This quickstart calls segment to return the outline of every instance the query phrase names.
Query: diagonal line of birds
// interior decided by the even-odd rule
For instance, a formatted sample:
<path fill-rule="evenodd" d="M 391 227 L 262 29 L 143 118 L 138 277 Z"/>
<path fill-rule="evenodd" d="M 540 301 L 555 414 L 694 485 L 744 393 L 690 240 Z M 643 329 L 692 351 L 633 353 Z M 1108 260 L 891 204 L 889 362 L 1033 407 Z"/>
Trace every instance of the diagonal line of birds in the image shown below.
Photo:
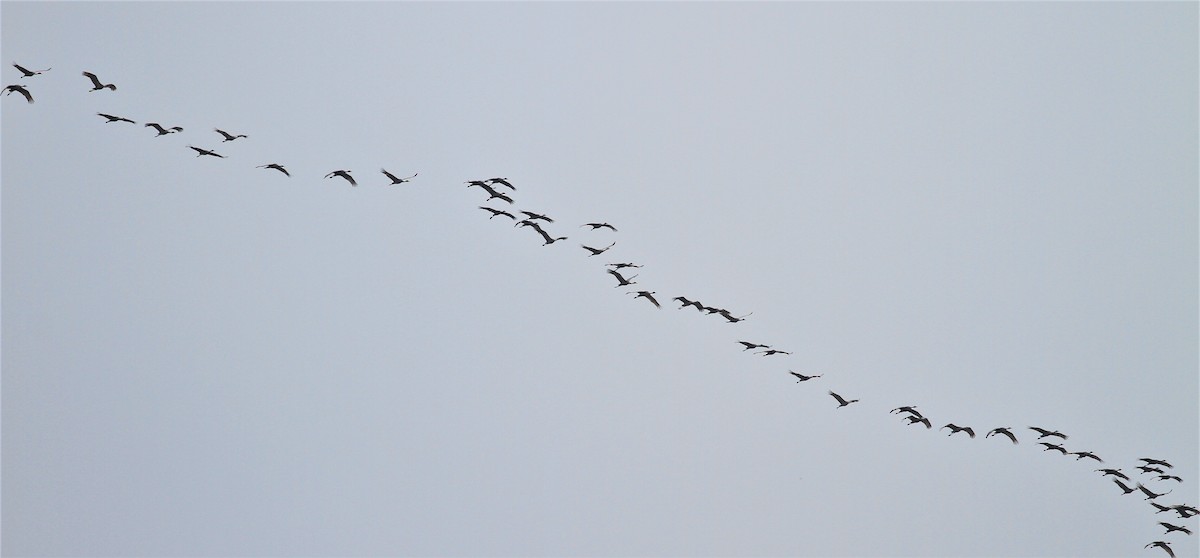
<path fill-rule="evenodd" d="M 1157 492 L 1139 480 L 1135 481 L 1128 474 L 1134 474 L 1154 487 L 1183 482 L 1181 477 L 1166 472 L 1174 466 L 1163 459 L 1142 457 L 1134 468 L 1139 472 L 1127 474 L 1122 468 L 1102 468 L 1093 470 L 1103 478 L 1111 477 L 1123 496 L 1138 492 L 1155 510 L 1152 515 L 1167 513 L 1174 521 L 1187 520 L 1200 514 L 1200 510 L 1188 504 L 1160 504 L 1155 500 L 1172 493 L 1173 489 Z M 513 206 L 516 187 L 505 176 L 464 181 L 468 189 L 478 187 L 489 195 L 479 209 L 485 211 L 489 220 L 504 216 L 514 223 L 513 227 L 533 229 L 546 247 L 567 239 L 568 235 L 556 236 L 542 227 L 557 224 L 553 218 L 545 214 L 524 210 L 514 212 L 491 204 L 494 199 Z M 1011 426 L 991 428 L 983 438 L 1003 437 L 1012 445 L 1020 445 L 1019 438 L 1036 435 L 1034 444 L 1042 447 L 1041 452 L 1055 452 L 1078 461 L 1089 459 L 1099 464 L 1106 462 L 1099 455 L 1087 450 L 1069 451 L 1063 444 L 1069 437 L 1061 431 L 1028 425 L 1029 433 L 1018 436 Z M 716 315 L 732 325 L 746 320 L 753 312 L 736 317 L 730 310 L 706 304 L 681 295 L 668 300 L 681 304 L 677 309 L 693 308 L 702 315 Z M 617 281 L 615 288 L 637 285 L 638 274 L 625 275 L 644 265 L 631 262 L 606 263 L 603 270 Z M 888 411 L 900 417 L 905 426 L 921 425 L 932 432 L 934 423 L 913 405 L 904 405 Z M 742 351 L 764 357 L 789 356 L 793 352 L 752 341 L 736 340 Z M 82 75 L 90 86 L 85 92 L 117 91 L 117 85 L 103 82 L 95 73 L 83 70 Z M 951 422 L 939 427 L 938 432 L 948 430 L 948 438 L 963 433 L 967 439 L 976 439 L 976 429 Z M 24 84 L 11 84 L 2 88 L 5 96 L 18 93 L 29 103 L 34 103 L 33 93 Z M 656 297 L 658 291 L 636 290 L 625 292 L 661 310 L 662 305 Z M 157 122 L 145 122 L 142 126 L 154 129 L 157 137 L 184 132 L 180 126 L 165 126 Z M 350 169 L 337 169 L 325 174 L 324 179 L 340 178 L 353 187 L 359 186 Z M 419 173 L 401 177 L 380 168 L 388 186 L 410 183 Z M 604 254 L 617 245 L 616 240 L 603 246 L 580 245 L 588 258 Z M 607 222 L 589 222 L 577 226 L 592 231 L 605 231 L 609 234 L 617 233 L 617 227 Z M 828 389 L 836 411 L 860 402 L 852 399 Z M 1165 529 L 1164 536 L 1174 533 L 1192 535 L 1192 529 L 1166 521 L 1158 521 L 1158 525 Z M 249 135 L 213 128 L 224 143 L 247 139 Z M 291 173 L 283 163 L 271 162 L 254 167 L 278 172 L 285 178 L 292 178 Z M 108 124 L 116 123 L 139 124 L 132 119 L 105 113 L 96 113 Z M 199 157 L 227 158 L 213 149 L 187 145 Z M 1168 541 L 1159 540 L 1145 544 L 1144 549 L 1159 548 L 1173 558 L 1175 554 Z M 53 69 L 31 70 L 13 62 L 22 79 L 35 77 Z M 797 384 L 822 378 L 824 374 L 808 375 L 788 369 L 786 373 L 797 379 Z"/>

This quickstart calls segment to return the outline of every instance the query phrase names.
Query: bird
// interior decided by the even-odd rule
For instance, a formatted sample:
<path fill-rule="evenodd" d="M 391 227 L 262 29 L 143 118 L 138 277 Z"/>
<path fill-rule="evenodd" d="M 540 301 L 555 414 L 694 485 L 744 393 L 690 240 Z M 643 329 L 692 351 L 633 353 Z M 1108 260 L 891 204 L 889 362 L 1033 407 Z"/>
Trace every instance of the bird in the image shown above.
<path fill-rule="evenodd" d="M 631 280 L 637 277 L 637 274 L 627 279 L 621 275 L 618 271 L 613 269 L 606 270 L 606 272 L 612 275 L 617 279 L 619 283 L 615 287 L 627 286 L 630 285 L 637 283 Z"/>
<path fill-rule="evenodd" d="M 544 245 L 548 245 L 560 240 L 564 240 L 568 237 L 561 237 L 553 238 L 534 221 L 530 219 L 526 219 L 519 222 L 513 226 L 526 226 L 531 227 L 545 239 Z"/>
<path fill-rule="evenodd" d="M 1169 546 L 1169 543 L 1162 541 L 1155 541 L 1144 546 L 1145 548 L 1157 547 L 1163 549 L 1167 553 L 1170 558 L 1175 558 L 1175 555 L 1173 551 Z"/>
<path fill-rule="evenodd" d="M 798 383 L 810 380 L 816 378 L 822 377 L 824 375 L 814 375 L 808 376 L 789 370 L 788 373 L 798 378 L 797 384 Z"/>
<path fill-rule="evenodd" d="M 104 89 L 109 89 L 114 91 L 118 88 L 113 84 L 102 84 L 95 74 L 85 71 L 81 74 L 90 79 L 94 87 L 89 91 L 96 91 Z"/>
<path fill-rule="evenodd" d="M 1063 446 L 1051 443 L 1045 442 L 1039 442 L 1039 444 L 1045 446 L 1044 451 L 1054 450 L 1059 451 L 1064 455 L 1068 454 L 1067 450 Z"/>
<path fill-rule="evenodd" d="M 1152 473 L 1157 473 L 1161 474 L 1166 472 L 1164 470 L 1159 468 L 1145 465 L 1135 467 L 1140 470 L 1143 474 Z"/>
<path fill-rule="evenodd" d="M 590 226 L 594 230 L 601 228 L 606 228 L 610 229 L 615 232 L 618 230 L 610 224 L 606 222 L 601 223 L 586 223 L 580 227 Z"/>
<path fill-rule="evenodd" d="M 473 180 L 464 182 L 467 186 L 468 189 L 472 186 L 478 186 L 486 189 L 490 189 L 489 185 L 486 181 L 478 180 Z"/>
<path fill-rule="evenodd" d="M 1067 436 L 1057 431 L 1053 431 L 1037 427 L 1029 426 L 1028 428 L 1036 431 L 1040 434 L 1039 439 L 1047 437 L 1058 437 L 1064 440 L 1067 439 Z"/>
<path fill-rule="evenodd" d="M 487 182 L 475 180 L 466 182 L 468 189 L 472 186 L 479 186 L 489 193 L 489 199 L 499 198 L 511 204 L 514 202 L 511 197 L 497 191 L 488 184 Z"/>
<path fill-rule="evenodd" d="M 1121 478 L 1127 480 L 1131 480 L 1119 469 L 1113 469 L 1109 468 L 1107 469 L 1097 469 L 1098 472 L 1102 472 L 1102 476 L 1113 476 Z"/>
<path fill-rule="evenodd" d="M 130 119 L 109 114 L 103 113 L 97 113 L 97 115 L 101 116 L 107 119 L 106 123 L 121 122 L 136 123 L 135 121 Z"/>
<path fill-rule="evenodd" d="M 911 406 L 904 406 L 893 409 L 889 412 L 893 414 L 908 413 L 914 416 L 919 417 L 923 416 L 920 412 L 916 410 L 916 406 L 915 405 Z"/>
<path fill-rule="evenodd" d="M 1180 526 L 1165 522 L 1159 522 L 1159 524 L 1166 528 L 1165 534 L 1175 531 L 1179 531 L 1183 532 L 1188 535 L 1192 534 L 1191 530 L 1187 529 L 1186 527 Z"/>
<path fill-rule="evenodd" d="M 608 246 L 604 248 L 595 248 L 584 245 L 580 246 L 592 253 L 587 257 L 595 256 L 603 253 L 615 245 L 615 241 Z"/>
<path fill-rule="evenodd" d="M 628 267 L 640 268 L 644 266 L 638 265 L 632 263 L 624 262 L 622 263 L 610 263 L 605 265 L 610 266 L 616 269 L 620 269 Z"/>
<path fill-rule="evenodd" d="M 730 323 L 736 323 L 742 321 L 747 317 L 754 313 L 752 312 L 747 314 L 740 317 L 736 317 L 732 316 L 730 312 L 722 310 L 724 311 L 717 312 L 726 319 Z"/>
<path fill-rule="evenodd" d="M 525 214 L 529 220 L 543 220 L 549 223 L 553 223 L 555 221 L 553 219 L 547 216 L 540 214 L 528 211 L 521 210 L 521 213 Z"/>
<path fill-rule="evenodd" d="M 1182 482 L 1182 480 L 1179 476 L 1162 474 L 1156 477 L 1157 480 L 1173 480 L 1177 482 Z"/>
<path fill-rule="evenodd" d="M 349 173 L 353 171 L 347 170 L 335 170 L 324 176 L 327 179 L 336 176 L 340 176 L 349 182 L 353 186 L 357 186 L 357 183 Z"/>
<path fill-rule="evenodd" d="M 222 158 L 226 158 L 222 155 L 218 154 L 213 151 L 200 148 L 189 145 L 187 147 L 191 148 L 197 152 L 197 157 L 207 155 Z"/>
<path fill-rule="evenodd" d="M 4 87 L 3 91 L 6 95 L 15 92 L 19 93 L 24 96 L 28 103 L 34 103 L 32 95 L 24 86 L 13 84 Z"/>
<path fill-rule="evenodd" d="M 497 216 L 503 215 L 515 220 L 516 218 L 513 214 L 506 211 L 496 209 L 484 206 L 479 206 L 479 208 L 491 212 L 492 215 L 489 218 L 489 220 Z"/>
<path fill-rule="evenodd" d="M 1089 451 L 1080 451 L 1078 452 L 1071 452 L 1071 454 L 1076 455 L 1076 459 L 1077 461 L 1085 457 L 1093 459 L 1103 464 L 1103 460 L 1093 453 Z"/>
<path fill-rule="evenodd" d="M 985 439 L 993 435 L 998 434 L 1003 435 L 1007 437 L 1011 440 L 1013 444 L 1018 444 L 1018 441 L 1014 434 L 1011 432 L 1010 427 L 999 427 L 990 431 L 985 435 Z"/>
<path fill-rule="evenodd" d="M 272 169 L 277 170 L 290 177 L 290 173 L 281 165 L 274 163 L 269 164 L 261 165 L 255 168 L 259 168 Z"/>
<path fill-rule="evenodd" d="M 1174 468 L 1171 464 L 1165 461 L 1156 459 L 1146 458 L 1139 458 L 1139 460 L 1145 462 L 1146 465 L 1158 465 L 1163 466 L 1169 468 Z"/>
<path fill-rule="evenodd" d="M 681 303 L 680 310 L 689 306 L 695 306 L 699 309 L 699 305 L 698 301 L 694 301 L 687 298 L 683 296 L 677 296 L 672 299 Z M 749 346 L 746 349 L 753 348 Z M 750 345 L 754 345 L 752 342 Z"/>
<path fill-rule="evenodd" d="M 744 351 L 753 349 L 758 348 L 762 348 L 767 349 L 771 347 L 768 345 L 755 343 L 751 342 L 741 341 L 736 342 L 745 346 Z M 694 304 L 694 301 L 690 302 L 684 302 L 684 306 L 680 308 L 685 307 L 689 305 Z M 681 297 L 677 297 L 674 299 L 683 299 L 683 301 L 687 301 Z"/>
<path fill-rule="evenodd" d="M 381 172 L 388 178 L 391 180 L 391 185 L 395 185 L 404 183 L 409 182 L 412 178 L 416 177 L 419 173 L 415 173 L 412 175 L 404 178 L 400 178 L 396 176 L 381 168 Z"/>
<path fill-rule="evenodd" d="M 909 425 L 920 423 L 925 425 L 927 429 L 931 429 L 931 424 L 930 420 L 926 417 L 908 416 L 903 418 L 905 419 Z"/>
<path fill-rule="evenodd" d="M 1127 495 L 1137 490 L 1137 488 L 1133 488 L 1129 487 L 1123 483 L 1116 479 L 1113 479 L 1113 481 L 1123 492 L 1123 494 Z"/>
<path fill-rule="evenodd" d="M 169 128 L 165 128 L 159 124 L 154 122 L 149 122 L 144 125 L 144 127 L 151 127 L 157 130 L 156 137 L 168 134 L 182 132 L 184 128 L 177 126 Z"/>
<path fill-rule="evenodd" d="M 841 408 L 847 406 L 851 404 L 859 401 L 858 399 L 848 400 L 844 399 L 842 396 L 832 391 L 827 392 L 836 400 L 839 404 L 837 408 Z"/>
<path fill-rule="evenodd" d="M 790 355 L 793 353 L 785 351 L 774 349 L 768 349 L 764 351 L 757 351 L 756 354 L 761 354 L 764 356 L 771 356 L 777 354 L 781 354 Z"/>
<path fill-rule="evenodd" d="M 1170 508 L 1174 510 L 1179 514 L 1181 518 L 1187 519 L 1195 515 L 1200 515 L 1200 510 L 1194 507 L 1184 504 L 1172 506 Z"/>
<path fill-rule="evenodd" d="M 12 66 L 19 70 L 23 74 L 21 77 L 23 78 L 41 74 L 45 72 L 50 70 L 52 68 L 48 68 L 44 70 L 36 71 L 29 70 L 23 67 L 16 63 L 13 63 Z"/>
<path fill-rule="evenodd" d="M 1152 500 L 1172 492 L 1173 491 L 1169 491 L 1164 493 L 1155 493 L 1147 488 L 1139 482 L 1136 485 L 1136 489 L 1140 490 L 1144 494 L 1147 496 L 1146 500 Z"/>
<path fill-rule="evenodd" d="M 224 137 L 223 142 L 233 141 L 239 138 L 245 138 L 249 137 L 243 134 L 234 135 L 219 129 L 214 128 L 214 132 L 215 131 Z"/>
<path fill-rule="evenodd" d="M 968 427 L 961 427 L 956 425 L 952 423 L 948 423 L 948 424 L 942 427 L 942 429 L 949 428 L 951 431 L 948 436 L 951 436 L 959 432 L 966 432 L 970 438 L 975 438 L 975 434 L 972 428 Z"/>
<path fill-rule="evenodd" d="M 1156 514 L 1174 510 L 1171 506 L 1162 505 L 1155 502 L 1151 500 L 1148 503 L 1158 510 L 1154 513 Z"/>
<path fill-rule="evenodd" d="M 661 308 L 661 306 L 657 300 L 652 296 L 656 292 L 650 291 L 636 291 L 636 294 L 635 298 L 645 298 L 658 308 Z M 627 294 L 635 294 L 634 292 L 627 292 Z"/>
<path fill-rule="evenodd" d="M 505 186 L 509 188 L 514 191 L 516 190 L 515 186 L 508 182 L 507 178 L 498 177 L 488 179 L 489 184 L 497 184 Z"/>
<path fill-rule="evenodd" d="M 489 196 L 488 200 L 495 199 L 500 199 L 510 204 L 514 204 L 514 200 L 510 197 L 502 193 L 493 190 L 489 190 Z"/>

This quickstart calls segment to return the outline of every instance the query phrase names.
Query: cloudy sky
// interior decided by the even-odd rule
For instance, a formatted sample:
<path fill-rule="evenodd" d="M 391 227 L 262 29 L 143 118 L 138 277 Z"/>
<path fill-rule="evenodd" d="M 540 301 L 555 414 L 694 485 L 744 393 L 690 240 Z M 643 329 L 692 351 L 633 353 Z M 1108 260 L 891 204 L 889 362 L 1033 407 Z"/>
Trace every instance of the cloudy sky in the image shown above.
<path fill-rule="evenodd" d="M 3 84 L 24 83 L 37 102 L 2 96 L 3 553 L 10 556 L 1166 556 L 1146 543 L 1167 540 L 1179 556 L 1198 555 L 1197 536 L 1163 535 L 1160 519 L 1197 529 L 1197 519 L 1169 519 L 1094 470 L 1118 466 L 1173 504 L 1199 504 L 1197 3 L 4 3 L 1 8 L 3 62 L 50 72 L 26 78 L 6 64 Z M 555 245 L 478 206 L 545 213 Z M 1064 431 L 1068 451 L 1095 451 L 1105 465 L 1043 451 L 1029 425 Z M 738 324 L 677 307 L 676 295 L 751 316 Z M 504 176 L 516 187 L 511 206 L 464 182 Z M 1168 459 L 1182 483 L 1135 474 L 1139 457 Z M 636 262 L 637 285 L 615 289 L 608 262 Z M 916 404 L 935 427 L 905 426 L 889 409 Z M 791 352 L 770 357 L 741 350 L 740 339 Z M 936 429 L 950 422 L 975 428 L 975 440 Z M 85 69 L 118 89 L 90 92 Z M 1021 444 L 983 433 L 1011 425 Z M 185 130 L 157 138 L 145 121 Z M 607 253 L 591 258 L 581 247 L 617 242 Z M 861 401 L 838 410 L 829 389 Z M 379 168 L 416 179 L 392 187 Z M 654 291 L 660 310 L 628 291 Z M 359 187 L 326 173 L 349 168 Z M 223 143 L 214 127 L 249 137 Z M 619 229 L 590 231 L 580 224 L 605 221 Z M 214 150 L 226 158 L 200 157 L 188 145 Z M 822 376 L 798 385 L 789 370 Z M 137 121 L 107 124 L 97 111 Z M 255 166 L 280 162 L 292 176 Z"/>

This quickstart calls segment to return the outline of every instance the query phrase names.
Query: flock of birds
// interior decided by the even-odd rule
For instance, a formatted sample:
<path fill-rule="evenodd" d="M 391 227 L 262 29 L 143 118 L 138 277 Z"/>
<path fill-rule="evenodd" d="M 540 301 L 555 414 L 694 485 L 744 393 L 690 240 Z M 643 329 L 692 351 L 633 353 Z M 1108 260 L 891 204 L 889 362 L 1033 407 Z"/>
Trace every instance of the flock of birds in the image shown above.
<path fill-rule="evenodd" d="M 1183 483 L 1183 478 L 1166 472 L 1174 466 L 1165 460 L 1154 458 L 1139 458 L 1136 481 L 1120 468 L 1095 468 L 1105 478 L 1111 477 L 1124 496 L 1138 492 L 1155 509 L 1154 514 L 1175 513 L 1173 521 L 1186 520 L 1200 514 L 1196 507 L 1185 504 L 1164 505 L 1155 501 L 1173 491 L 1158 492 L 1144 484 L 1142 480 L 1157 486 L 1163 483 Z M 486 212 L 489 220 L 499 217 L 510 219 L 516 227 L 530 228 L 539 234 L 544 246 L 567 240 L 568 236 L 554 236 L 543 227 L 557 223 L 554 219 L 544 214 L 526 210 L 515 211 L 481 204 L 478 208 Z M 1102 464 L 1103 459 L 1091 451 L 1070 451 L 1060 443 L 1069 437 L 1061 432 L 1036 426 L 1029 426 L 1043 452 L 1053 451 L 1065 456 L 1073 456 L 1076 462 L 1086 458 Z M 513 206 L 516 187 L 505 177 L 493 177 L 466 181 L 467 188 L 477 187 L 487 193 L 486 204 L 496 200 Z M 752 312 L 737 317 L 728 309 L 708 305 L 684 296 L 676 296 L 669 300 L 680 303 L 679 309 L 692 308 L 704 315 L 716 315 L 731 323 L 743 322 Z M 643 266 L 631 262 L 607 263 L 604 271 L 618 281 L 614 288 L 636 285 L 637 274 L 624 275 Z M 934 422 L 912 404 L 890 410 L 910 426 L 919 424 L 932 431 Z M 744 350 L 766 357 L 793 353 L 756 342 L 737 340 Z M 1014 445 L 1020 443 L 1017 435 L 1010 426 L 991 428 L 983 438 L 1004 437 Z M 115 84 L 102 82 L 94 73 L 83 71 L 91 86 L 89 92 L 118 90 Z M 975 428 L 949 422 L 938 429 L 949 430 L 948 437 L 962 433 L 972 439 L 976 438 Z M 156 122 L 146 122 L 142 125 L 156 130 L 155 137 L 184 132 L 178 125 L 168 127 Z M 1183 525 L 1167 521 L 1158 521 L 1166 536 L 1172 533 L 1192 534 L 1192 530 Z M 645 300 L 657 308 L 663 307 L 656 297 L 657 291 L 635 290 L 626 293 Z M 359 184 L 347 168 L 326 173 L 325 178 L 340 178 L 355 188 Z M 30 103 L 34 102 L 32 94 L 23 84 L 11 84 L 2 89 L 5 94 L 19 93 Z M 399 177 L 382 168 L 380 172 L 388 179 L 387 186 L 409 183 L 418 173 L 405 177 Z M 580 244 L 589 257 L 601 255 L 614 247 L 616 242 L 612 241 L 602 248 Z M 618 228 L 606 222 L 589 222 L 578 226 L 594 231 L 603 229 L 616 233 Z M 829 390 L 829 395 L 840 409 L 859 402 Z M 108 123 L 138 124 L 132 119 L 105 113 L 96 113 Z M 244 134 L 233 134 L 214 127 L 223 144 L 249 137 Z M 1144 548 L 1159 548 L 1173 558 L 1175 554 L 1168 541 L 1158 540 L 1146 544 Z M 255 167 L 277 171 L 288 177 L 292 175 L 284 165 L 272 162 Z M 210 149 L 187 145 L 197 156 L 226 157 Z M 34 77 L 51 70 L 30 70 L 14 63 L 22 78 Z M 800 383 L 822 378 L 823 374 L 809 375 L 787 370 Z"/>

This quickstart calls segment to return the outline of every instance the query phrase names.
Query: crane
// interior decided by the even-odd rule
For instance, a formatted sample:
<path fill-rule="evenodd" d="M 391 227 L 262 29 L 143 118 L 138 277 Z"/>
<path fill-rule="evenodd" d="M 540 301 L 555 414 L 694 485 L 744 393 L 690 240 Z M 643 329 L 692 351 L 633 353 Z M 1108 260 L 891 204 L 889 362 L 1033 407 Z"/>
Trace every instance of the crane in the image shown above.
<path fill-rule="evenodd" d="M 29 70 L 23 67 L 16 63 L 13 63 L 12 66 L 14 67 L 24 75 L 20 76 L 23 78 L 41 74 L 50 70 L 51 68 L 46 69 L 37 71 Z"/>
<path fill-rule="evenodd" d="M 144 125 L 144 127 L 150 127 L 154 128 L 158 132 L 155 137 L 156 137 L 173 133 L 178 133 L 183 131 L 183 127 L 176 126 L 169 128 L 165 128 L 159 124 L 154 122 L 149 122 Z"/>
<path fill-rule="evenodd" d="M 136 124 L 134 120 L 109 114 L 103 113 L 97 113 L 97 115 L 101 116 L 107 120 L 106 123 L 121 122 L 126 122 Z"/>
<path fill-rule="evenodd" d="M 513 214 L 506 211 L 496 209 L 484 206 L 479 206 L 479 208 L 487 211 L 492 214 L 489 218 L 489 220 L 497 216 L 503 215 L 515 220 L 516 218 Z"/>
<path fill-rule="evenodd" d="M 34 101 L 31 94 L 24 86 L 13 84 L 4 87 L 3 92 L 7 95 L 16 92 L 24 96 L 28 103 L 33 103 Z"/>
<path fill-rule="evenodd" d="M 806 375 L 789 370 L 789 374 L 794 376 L 798 379 L 797 383 L 799 383 L 810 380 L 816 378 L 822 377 L 824 375 Z"/>
<path fill-rule="evenodd" d="M 104 89 L 115 91 L 118 88 L 113 84 L 103 84 L 94 73 L 86 71 L 81 73 L 92 82 L 93 86 L 90 91 L 96 91 Z"/>
<path fill-rule="evenodd" d="M 224 156 L 217 153 L 213 151 L 200 148 L 189 145 L 187 147 L 191 148 L 197 152 L 197 157 L 206 155 L 221 158 L 225 158 Z"/>
<path fill-rule="evenodd" d="M 350 183 L 351 186 L 357 186 L 357 183 L 349 173 L 353 171 L 347 170 L 336 170 L 325 175 L 326 179 L 336 176 L 340 176 Z"/>
<path fill-rule="evenodd" d="M 637 277 L 637 274 L 627 279 L 620 274 L 617 270 L 609 269 L 605 271 L 613 276 L 619 281 L 618 285 L 615 285 L 614 288 L 618 287 L 631 285 L 637 283 L 632 280 Z"/>
<path fill-rule="evenodd" d="M 851 404 L 859 401 L 858 399 L 848 400 L 844 399 L 842 396 L 832 391 L 828 391 L 829 395 L 833 397 L 839 404 L 837 408 L 841 408 L 847 406 Z"/>
<path fill-rule="evenodd" d="M 214 131 L 220 134 L 224 138 L 221 142 L 227 142 L 235 140 L 239 138 L 248 138 L 245 134 L 234 135 L 220 129 L 214 128 Z"/>
<path fill-rule="evenodd" d="M 650 302 L 657 308 L 661 308 L 661 306 L 657 300 L 653 296 L 656 292 L 642 290 L 644 291 L 636 291 L 636 294 L 635 298 L 646 298 Z M 632 290 L 631 292 L 627 292 L 627 294 L 635 294 Z"/>
<path fill-rule="evenodd" d="M 415 173 L 409 177 L 400 178 L 387 171 L 381 168 L 381 172 L 389 179 L 391 180 L 391 185 L 395 185 L 405 183 L 411 181 L 412 178 L 416 177 L 419 173 Z"/>
<path fill-rule="evenodd" d="M 257 168 L 272 169 L 277 170 L 290 177 L 290 173 L 282 165 L 274 163 L 262 165 L 255 167 Z"/>
<path fill-rule="evenodd" d="M 606 247 L 602 248 L 595 248 L 584 245 L 580 245 L 585 249 L 592 253 L 587 257 L 595 256 L 603 253 L 615 245 L 615 241 Z"/>
<path fill-rule="evenodd" d="M 1014 434 L 1010 431 L 1011 427 L 999 427 L 990 431 L 985 435 L 985 439 L 993 435 L 998 434 L 1003 435 L 1009 438 L 1013 444 L 1018 444 L 1018 441 Z"/>
<path fill-rule="evenodd" d="M 591 226 L 592 230 L 596 230 L 600 228 L 607 228 L 615 232 L 618 230 L 610 224 L 606 222 L 598 223 L 586 223 L 580 227 L 584 227 Z"/>
<path fill-rule="evenodd" d="M 942 427 L 942 429 L 950 428 L 951 432 L 948 436 L 951 436 L 959 432 L 966 432 L 970 438 L 975 438 L 975 433 L 971 427 L 961 427 L 952 423 L 948 423 L 948 424 Z"/>

